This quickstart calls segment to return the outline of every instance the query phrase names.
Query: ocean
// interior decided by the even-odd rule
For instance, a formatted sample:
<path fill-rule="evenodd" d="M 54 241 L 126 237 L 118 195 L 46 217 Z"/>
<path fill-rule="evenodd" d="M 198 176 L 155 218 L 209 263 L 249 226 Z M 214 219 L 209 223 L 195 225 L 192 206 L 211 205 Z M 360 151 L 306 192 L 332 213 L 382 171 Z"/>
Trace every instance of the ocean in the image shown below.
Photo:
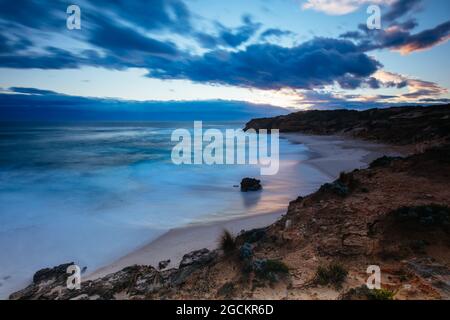
<path fill-rule="evenodd" d="M 10 293 L 27 285 L 37 270 L 72 261 L 92 271 L 147 243 L 172 228 L 194 224 L 287 210 L 288 201 L 312 192 L 329 177 L 310 166 L 300 164 L 310 156 L 305 145 L 292 143 L 283 137 L 280 141 L 280 169 L 277 175 L 260 177 L 260 168 L 256 165 L 174 165 L 171 160 L 171 150 L 176 143 L 170 140 L 172 131 L 177 128 L 193 128 L 193 122 L 130 122 L 92 123 L 0 123 L 0 298 L 7 298 Z M 243 193 L 236 187 L 245 176 L 262 179 L 263 192 Z M 221 130 L 244 127 L 243 122 L 208 122 L 203 124 L 205 129 L 214 128 Z"/>

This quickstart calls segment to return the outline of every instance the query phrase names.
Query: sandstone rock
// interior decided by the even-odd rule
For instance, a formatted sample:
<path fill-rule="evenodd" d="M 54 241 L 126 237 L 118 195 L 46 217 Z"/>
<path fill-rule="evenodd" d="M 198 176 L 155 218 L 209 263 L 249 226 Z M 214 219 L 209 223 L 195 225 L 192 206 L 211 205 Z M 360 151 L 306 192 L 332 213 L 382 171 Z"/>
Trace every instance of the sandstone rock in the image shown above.
<path fill-rule="evenodd" d="M 371 243 L 370 239 L 363 235 L 357 234 L 349 234 L 344 236 L 343 241 L 342 239 L 343 248 L 340 252 L 344 255 L 359 255 L 366 254 L 370 251 L 371 247 Z"/>
<path fill-rule="evenodd" d="M 445 300 L 450 298 L 450 269 L 446 266 L 433 261 L 428 258 L 416 258 L 406 263 L 408 269 L 412 271 L 422 278 L 426 279 L 442 296 Z"/>

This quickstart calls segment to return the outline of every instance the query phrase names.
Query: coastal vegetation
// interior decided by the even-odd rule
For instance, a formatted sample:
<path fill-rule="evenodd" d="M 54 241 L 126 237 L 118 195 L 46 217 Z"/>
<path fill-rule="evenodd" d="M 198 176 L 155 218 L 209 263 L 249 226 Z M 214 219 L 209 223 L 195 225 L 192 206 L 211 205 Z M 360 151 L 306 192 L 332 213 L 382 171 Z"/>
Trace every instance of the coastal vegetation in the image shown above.
<path fill-rule="evenodd" d="M 339 289 L 341 288 L 343 283 L 347 278 L 348 272 L 343 266 L 337 263 L 333 263 L 327 266 L 318 266 L 315 277 L 315 282 L 320 285 L 332 285 Z"/>
<path fill-rule="evenodd" d="M 228 230 L 224 230 L 220 238 L 219 243 L 219 249 L 220 249 L 227 255 L 229 255 L 235 252 L 237 248 L 235 238 Z"/>

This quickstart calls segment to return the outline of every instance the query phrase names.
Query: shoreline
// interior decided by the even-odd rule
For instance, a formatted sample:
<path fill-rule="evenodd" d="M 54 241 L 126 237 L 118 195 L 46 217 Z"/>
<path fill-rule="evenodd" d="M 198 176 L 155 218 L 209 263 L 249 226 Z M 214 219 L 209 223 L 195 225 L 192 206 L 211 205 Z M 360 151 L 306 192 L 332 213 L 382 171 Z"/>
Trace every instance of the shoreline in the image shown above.
<path fill-rule="evenodd" d="M 171 259 L 167 268 L 176 268 L 184 255 L 192 251 L 206 248 L 211 250 L 217 248 L 218 237 L 225 228 L 236 235 L 243 230 L 265 227 L 275 222 L 287 212 L 285 210 L 268 213 L 241 217 L 223 221 L 217 221 L 195 224 L 172 229 L 141 247 L 129 253 L 115 261 L 84 276 L 83 281 L 97 279 L 109 274 L 119 271 L 126 267 L 133 265 L 150 265 L 157 268 L 160 261 Z M 351 171 L 365 167 L 372 161 L 384 155 L 397 156 L 404 154 L 406 150 L 386 145 L 336 135 L 326 136 L 309 135 L 296 133 L 282 134 L 292 144 L 304 144 L 308 149 L 308 159 L 301 161 L 298 165 L 307 165 L 312 167 L 329 177 L 330 181 L 323 181 L 323 183 L 329 182 L 337 178 L 342 171 Z"/>

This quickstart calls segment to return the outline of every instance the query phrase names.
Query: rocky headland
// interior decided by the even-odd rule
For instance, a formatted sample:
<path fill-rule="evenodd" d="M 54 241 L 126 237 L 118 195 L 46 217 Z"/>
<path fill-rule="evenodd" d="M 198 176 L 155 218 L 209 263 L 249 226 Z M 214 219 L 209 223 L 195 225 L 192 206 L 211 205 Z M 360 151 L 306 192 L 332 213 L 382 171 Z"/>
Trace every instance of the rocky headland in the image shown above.
<path fill-rule="evenodd" d="M 244 130 L 253 129 L 278 129 L 282 132 L 299 132 L 317 135 L 343 135 L 395 145 L 422 145 L 426 147 L 432 145 L 439 145 L 448 140 L 450 129 L 450 104 L 437 106 L 423 107 L 399 107 L 383 109 L 372 109 L 364 111 L 347 110 L 311 111 L 301 111 L 277 117 L 254 119 L 247 123 Z"/>

